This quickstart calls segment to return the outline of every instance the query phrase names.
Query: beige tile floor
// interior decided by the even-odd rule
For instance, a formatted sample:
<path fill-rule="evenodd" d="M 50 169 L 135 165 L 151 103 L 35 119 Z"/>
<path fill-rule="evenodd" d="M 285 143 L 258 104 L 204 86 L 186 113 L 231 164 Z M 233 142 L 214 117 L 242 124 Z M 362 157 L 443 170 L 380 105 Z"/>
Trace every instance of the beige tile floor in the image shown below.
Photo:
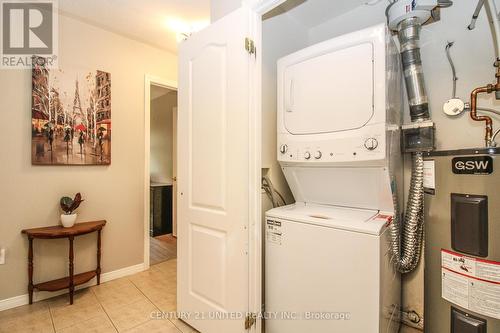
<path fill-rule="evenodd" d="M 114 332 L 191 333 L 198 332 L 181 321 L 174 319 L 153 319 L 155 313 L 161 312 L 176 312 L 176 260 L 174 259 L 152 266 L 149 270 L 133 275 L 81 290 L 76 293 L 74 304 L 69 306 L 68 295 L 63 295 L 37 303 L 0 312 L 0 333 L 40 332 L 45 333 Z"/>

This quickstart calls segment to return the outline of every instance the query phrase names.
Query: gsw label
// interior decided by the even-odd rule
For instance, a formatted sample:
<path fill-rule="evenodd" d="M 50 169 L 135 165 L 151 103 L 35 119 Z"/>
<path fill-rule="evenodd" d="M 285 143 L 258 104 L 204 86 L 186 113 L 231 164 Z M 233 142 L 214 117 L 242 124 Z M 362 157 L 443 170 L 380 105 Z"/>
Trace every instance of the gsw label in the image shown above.
<path fill-rule="evenodd" d="M 452 159 L 452 170 L 454 174 L 470 174 L 485 175 L 493 173 L 493 159 L 489 156 L 470 156 L 466 157 L 456 157 Z"/>

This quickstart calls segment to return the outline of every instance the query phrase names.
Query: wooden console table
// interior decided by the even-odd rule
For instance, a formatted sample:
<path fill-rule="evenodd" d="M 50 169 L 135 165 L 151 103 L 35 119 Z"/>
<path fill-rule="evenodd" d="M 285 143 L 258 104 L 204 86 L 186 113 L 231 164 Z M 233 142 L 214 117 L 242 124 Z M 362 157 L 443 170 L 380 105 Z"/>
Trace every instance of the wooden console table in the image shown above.
<path fill-rule="evenodd" d="M 106 220 L 98 221 L 79 223 L 70 228 L 65 228 L 59 225 L 55 226 L 36 228 L 22 230 L 22 233 L 27 235 L 29 242 L 28 263 L 29 285 L 28 283 L 29 299 L 29 304 L 33 303 L 33 290 L 44 291 L 55 291 L 65 289 L 69 289 L 70 300 L 70 304 L 73 304 L 73 299 L 75 286 L 83 284 L 91 280 L 92 278 L 97 277 L 97 284 L 100 285 L 100 278 L 101 270 L 100 266 L 101 258 L 101 230 L 106 225 Z M 33 284 L 33 241 L 35 238 L 42 239 L 48 239 L 69 238 L 69 276 L 51 281 L 35 284 Z M 83 235 L 97 231 L 97 266 L 95 270 L 90 271 L 74 275 L 74 260 L 73 241 L 76 236 Z"/>

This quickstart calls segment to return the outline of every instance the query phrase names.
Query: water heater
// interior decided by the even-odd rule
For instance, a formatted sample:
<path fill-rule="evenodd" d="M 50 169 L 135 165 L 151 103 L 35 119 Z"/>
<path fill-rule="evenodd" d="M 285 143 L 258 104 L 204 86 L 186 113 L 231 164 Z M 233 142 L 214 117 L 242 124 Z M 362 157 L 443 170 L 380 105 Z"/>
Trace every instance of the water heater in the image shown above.
<path fill-rule="evenodd" d="M 431 152 L 425 158 L 425 204 L 426 208 L 425 249 L 425 332 L 476 333 L 500 333 L 500 209 L 500 178 L 498 174 L 500 167 L 500 148 L 482 148 L 480 149 Z"/>

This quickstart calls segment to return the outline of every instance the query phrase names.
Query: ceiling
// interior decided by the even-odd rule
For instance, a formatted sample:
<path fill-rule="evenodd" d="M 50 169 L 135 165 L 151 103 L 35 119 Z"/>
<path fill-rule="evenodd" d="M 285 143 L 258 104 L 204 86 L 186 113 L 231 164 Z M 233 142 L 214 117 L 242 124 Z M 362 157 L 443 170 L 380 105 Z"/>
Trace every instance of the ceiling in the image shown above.
<path fill-rule="evenodd" d="M 208 24 L 210 20 L 210 0 L 59 0 L 59 9 L 61 14 L 79 19 L 85 22 L 145 43 L 176 53 L 177 49 L 177 33 L 173 30 L 187 30 L 191 24 L 197 27 L 201 25 Z"/>
<path fill-rule="evenodd" d="M 150 94 L 150 100 L 154 100 L 168 94 L 172 95 L 176 95 L 178 91 L 167 88 L 155 85 L 151 85 Z"/>
<path fill-rule="evenodd" d="M 286 13 L 306 27 L 311 28 L 327 21 L 337 16 L 341 15 L 362 5 L 368 1 L 366 0 L 288 0 L 271 12 L 265 15 L 268 16 L 274 16 L 282 13 Z"/>
<path fill-rule="evenodd" d="M 177 43 L 179 32 L 196 31 L 210 23 L 210 0 L 59 0 L 59 9 L 61 14 L 79 19 L 85 22 L 177 54 Z M 364 3 L 368 0 L 288 0 L 271 12 L 271 16 L 278 15 L 285 12 L 308 28 L 318 25 L 334 17 L 345 13 Z"/>

